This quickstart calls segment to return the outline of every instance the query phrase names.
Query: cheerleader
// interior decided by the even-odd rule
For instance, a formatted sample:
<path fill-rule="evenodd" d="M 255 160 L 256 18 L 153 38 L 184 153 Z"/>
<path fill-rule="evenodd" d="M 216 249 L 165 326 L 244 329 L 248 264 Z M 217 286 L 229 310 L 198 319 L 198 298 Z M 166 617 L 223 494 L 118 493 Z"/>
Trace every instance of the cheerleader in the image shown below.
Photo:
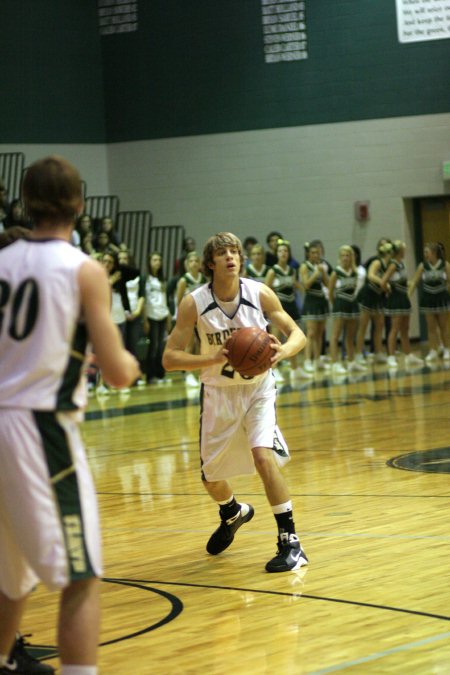
<path fill-rule="evenodd" d="M 192 251 L 187 254 L 184 262 L 184 266 L 186 271 L 184 275 L 179 278 L 176 290 L 176 307 L 179 306 L 184 296 L 192 292 L 207 282 L 206 278 L 201 271 L 201 260 L 197 252 Z M 187 387 L 199 387 L 200 384 L 193 372 L 185 372 L 185 383 Z M 187 348 L 188 352 L 193 354 L 198 352 L 198 347 L 195 335 L 193 335 L 192 339 Z"/>
<path fill-rule="evenodd" d="M 405 367 L 422 366 L 424 361 L 411 353 L 409 334 L 409 328 L 411 309 L 411 304 L 408 294 L 408 280 L 404 260 L 406 247 L 404 243 L 398 240 L 392 243 L 392 257 L 383 278 L 383 284 L 390 283 L 390 291 L 387 297 L 385 309 L 385 314 L 391 317 L 391 326 L 388 337 L 388 358 L 387 363 L 390 368 L 397 368 L 398 364 L 395 355 L 397 337 L 400 333 L 401 346 L 405 357 Z"/>
<path fill-rule="evenodd" d="M 331 274 L 329 284 L 329 295 L 332 306 L 333 327 L 330 342 L 330 352 L 333 364 L 332 373 L 340 375 L 346 374 L 347 370 L 338 359 L 338 342 L 343 330 L 345 334 L 345 344 L 348 366 L 348 371 L 362 371 L 367 370 L 365 366 L 354 361 L 355 345 L 354 343 L 358 324 L 359 308 L 356 298 L 358 279 L 358 272 L 356 266 L 354 250 L 351 246 L 344 245 L 339 248 L 339 263 Z"/>
<path fill-rule="evenodd" d="M 326 320 L 329 314 L 329 305 L 325 289 L 328 288 L 329 281 L 326 264 L 321 262 L 321 252 L 319 246 L 306 243 L 305 247 L 306 261 L 300 266 L 300 278 L 305 292 L 303 308 L 303 317 L 306 321 L 306 326 L 308 342 L 305 349 L 306 357 L 303 369 L 308 373 L 314 373 L 314 360 L 317 368 L 325 368 L 330 367 L 319 359 L 321 352 Z"/>
<path fill-rule="evenodd" d="M 298 322 L 300 318 L 300 313 L 296 302 L 295 293 L 296 288 L 300 287 L 298 280 L 297 271 L 288 264 L 291 257 L 291 249 L 288 241 L 280 239 L 276 247 L 277 263 L 268 270 L 265 282 L 275 292 L 279 299 L 283 308 L 294 321 Z M 291 372 L 291 378 L 295 379 L 298 377 L 309 377 L 297 363 L 297 356 L 290 358 Z M 275 368 L 275 377 L 278 382 L 284 381 L 282 374 Z M 272 326 L 271 331 L 280 340 L 284 339 L 280 332 Z"/>
<path fill-rule="evenodd" d="M 255 244 L 250 250 L 249 261 L 245 269 L 246 276 L 257 281 L 262 282 L 266 281 L 266 277 L 270 267 L 265 262 L 265 252 L 263 246 L 259 244 Z"/>
<path fill-rule="evenodd" d="M 360 312 L 360 320 L 357 338 L 357 354 L 356 359 L 359 364 L 366 364 L 363 351 L 365 336 L 370 319 L 372 319 L 374 327 L 373 338 L 375 355 L 374 359 L 375 363 L 386 363 L 387 359 L 382 350 L 382 334 L 384 323 L 384 294 L 388 286 L 383 278 L 388 266 L 392 251 L 392 245 L 389 241 L 380 240 L 377 250 L 377 256 L 373 258 L 368 267 L 366 279 L 358 297 Z"/>
<path fill-rule="evenodd" d="M 434 362 L 437 358 L 441 341 L 443 348 L 442 356 L 445 361 L 450 360 L 450 345 L 448 331 L 448 313 L 450 309 L 449 294 L 450 272 L 450 263 L 445 260 L 443 245 L 439 243 L 427 243 L 424 248 L 424 261 L 419 264 L 414 277 L 409 286 L 408 294 L 410 298 L 419 283 L 419 310 L 425 315 L 427 326 L 430 351 L 425 358 L 425 362 Z"/>

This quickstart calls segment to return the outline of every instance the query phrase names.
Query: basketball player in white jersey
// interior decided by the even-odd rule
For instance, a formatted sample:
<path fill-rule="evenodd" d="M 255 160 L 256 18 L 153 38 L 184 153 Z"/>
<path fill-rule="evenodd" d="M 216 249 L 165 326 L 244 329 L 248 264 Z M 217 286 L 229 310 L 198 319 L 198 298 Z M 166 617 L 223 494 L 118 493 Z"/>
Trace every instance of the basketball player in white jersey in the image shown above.
<path fill-rule="evenodd" d="M 233 330 L 253 325 L 265 329 L 267 324 L 266 316 L 288 338 L 283 345 L 273 336 L 273 367 L 282 359 L 288 359 L 305 347 L 306 336 L 283 309 L 275 293 L 267 286 L 250 279 L 241 278 L 244 258 L 241 241 L 234 235 L 226 232 L 211 237 L 206 244 L 203 257 L 204 272 L 211 281 L 184 298 L 179 307 L 176 324 L 168 340 L 163 359 L 164 368 L 168 370 L 201 370 L 202 389 L 201 393 L 200 446 L 203 482 L 208 493 L 219 504 L 220 524 L 205 546 L 211 555 L 218 555 L 231 544 L 238 527 L 252 519 L 254 512 L 252 505 L 237 502 L 228 479 L 237 475 L 259 473 L 278 526 L 277 555 L 266 564 L 267 572 L 282 572 L 297 569 L 308 562 L 296 534 L 288 486 L 279 468 L 290 459 L 287 446 L 276 424 L 275 401 L 276 395 L 275 378 L 271 370 L 253 378 L 244 378 L 227 363 L 226 340 Z M 185 352 L 195 329 L 200 337 L 200 355 Z"/>
<path fill-rule="evenodd" d="M 75 219 L 82 209 L 81 179 L 76 169 L 63 159 L 54 156 L 38 161 L 29 168 L 24 178 L 23 193 L 26 209 L 36 225 L 31 240 L 19 239 L 0 252 L 0 673 L 24 672 L 8 659 L 28 595 L 39 580 L 61 592 L 58 639 L 62 675 L 95 675 L 100 616 L 98 578 L 101 573 L 100 536 L 95 492 L 78 427 L 85 401 L 84 370 L 88 340 L 92 341 L 98 364 L 106 381 L 117 387 L 129 386 L 139 375 L 138 363 L 123 347 L 117 328 L 110 319 L 110 289 L 103 267 L 69 244 Z"/>

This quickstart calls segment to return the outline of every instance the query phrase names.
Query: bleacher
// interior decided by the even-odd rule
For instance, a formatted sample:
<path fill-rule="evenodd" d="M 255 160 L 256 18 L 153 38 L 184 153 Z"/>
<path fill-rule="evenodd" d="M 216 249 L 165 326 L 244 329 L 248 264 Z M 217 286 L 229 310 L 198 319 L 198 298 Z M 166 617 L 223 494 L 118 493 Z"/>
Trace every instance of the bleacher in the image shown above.
<path fill-rule="evenodd" d="M 148 256 L 153 250 L 161 253 L 163 260 L 163 268 L 167 278 L 171 277 L 176 258 L 181 254 L 182 242 L 186 235 L 184 225 L 169 225 L 155 226 L 153 222 L 153 214 L 148 210 L 120 210 L 120 198 L 116 195 L 89 195 L 87 183 L 83 180 L 83 195 L 85 203 L 85 212 L 94 219 L 100 219 L 107 216 L 112 218 L 115 230 L 121 240 L 133 254 L 136 264 L 144 275 L 148 271 Z M 0 176 L 3 180 L 7 189 L 10 201 L 20 197 L 23 175 L 26 170 L 26 159 L 24 153 L 0 153 Z"/>

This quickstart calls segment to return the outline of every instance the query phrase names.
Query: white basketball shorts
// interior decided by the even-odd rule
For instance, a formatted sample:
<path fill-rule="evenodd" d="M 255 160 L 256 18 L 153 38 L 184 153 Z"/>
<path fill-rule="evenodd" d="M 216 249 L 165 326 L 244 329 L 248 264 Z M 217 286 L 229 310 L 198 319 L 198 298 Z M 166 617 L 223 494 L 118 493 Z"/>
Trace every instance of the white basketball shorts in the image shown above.
<path fill-rule="evenodd" d="M 11 599 L 19 599 L 28 593 L 40 579 L 50 589 L 64 588 L 72 581 L 101 575 L 100 533 L 96 494 L 77 424 L 70 413 L 39 412 L 22 409 L 0 409 L 0 590 Z"/>
<path fill-rule="evenodd" d="M 276 423 L 276 391 L 274 378 L 271 372 L 266 377 L 254 385 L 213 386 L 203 385 L 201 397 L 200 441 L 202 472 L 207 481 L 216 481 L 239 475 L 256 473 L 251 448 L 262 447 L 272 449 L 276 460 L 279 466 L 286 464 L 290 458 L 288 447 Z"/>

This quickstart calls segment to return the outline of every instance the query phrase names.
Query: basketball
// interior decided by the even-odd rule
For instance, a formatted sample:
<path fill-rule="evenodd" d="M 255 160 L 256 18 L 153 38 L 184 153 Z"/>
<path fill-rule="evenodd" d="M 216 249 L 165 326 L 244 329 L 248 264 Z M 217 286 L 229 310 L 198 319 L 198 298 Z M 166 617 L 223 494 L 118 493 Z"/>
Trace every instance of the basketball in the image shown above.
<path fill-rule="evenodd" d="M 225 343 L 225 347 L 228 351 L 228 360 L 231 366 L 242 375 L 248 377 L 253 377 L 261 374 L 268 370 L 271 366 L 271 359 L 275 352 L 271 347 L 272 341 L 271 337 L 266 331 L 256 327 L 246 327 L 234 331 Z"/>

